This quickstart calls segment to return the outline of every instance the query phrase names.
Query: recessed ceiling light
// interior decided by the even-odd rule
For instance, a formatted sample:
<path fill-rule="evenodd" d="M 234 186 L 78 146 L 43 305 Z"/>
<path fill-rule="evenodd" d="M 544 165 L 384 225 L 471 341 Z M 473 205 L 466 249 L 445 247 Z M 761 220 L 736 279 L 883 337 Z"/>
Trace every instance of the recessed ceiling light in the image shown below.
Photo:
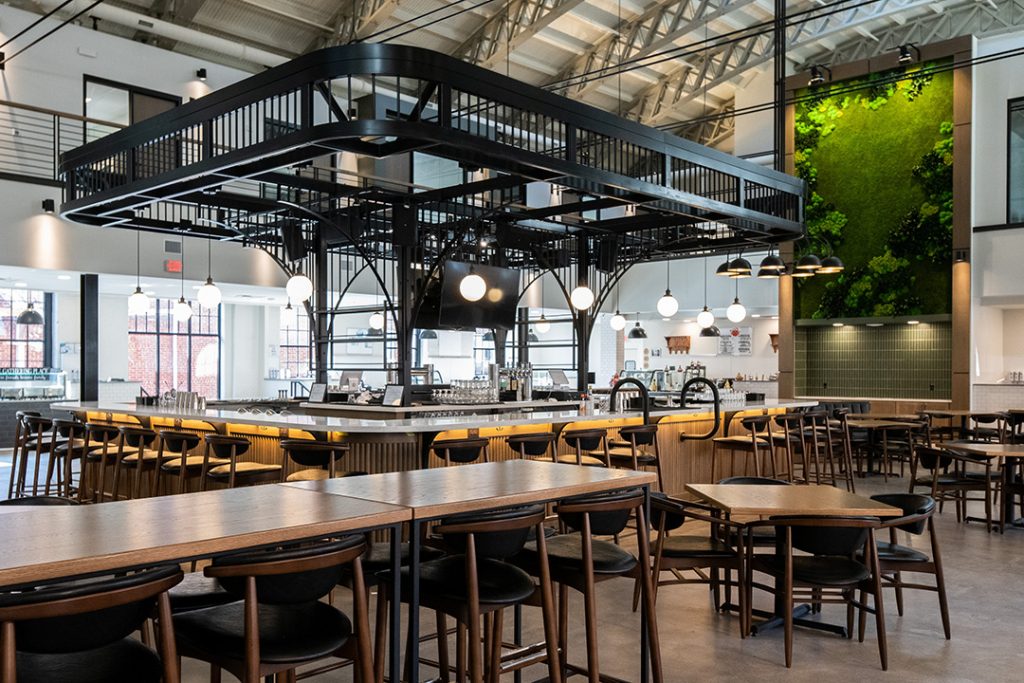
<path fill-rule="evenodd" d="M 920 321 L 916 320 L 908 320 L 907 323 L 909 325 L 916 325 L 920 324 Z"/>
<path fill-rule="evenodd" d="M 65 281 L 70 280 L 72 279 L 70 275 L 65 275 L 61 274 L 63 275 L 57 275 L 57 279 L 60 280 Z"/>
<path fill-rule="evenodd" d="M 91 103 L 93 98 L 91 97 L 86 97 L 85 99 L 85 103 Z"/>
<path fill-rule="evenodd" d="M 149 296 L 156 296 L 156 292 L 154 291 L 146 291 L 145 294 Z"/>
<path fill-rule="evenodd" d="M 777 316 L 772 316 L 771 320 L 778 320 L 779 318 L 779 316 L 775 315 Z"/>
<path fill-rule="evenodd" d="M 844 327 L 844 323 L 840 322 L 836 322 L 831 324 L 833 325 L 831 326 L 839 328 Z"/>
<path fill-rule="evenodd" d="M 760 318 L 761 316 L 761 314 L 752 314 L 751 317 L 754 318 Z"/>
<path fill-rule="evenodd" d="M 684 319 L 683 322 L 686 323 L 692 323 L 693 321 L 693 319 Z"/>
<path fill-rule="evenodd" d="M 202 287 L 199 285 L 195 285 L 191 287 L 194 290 L 198 290 Z"/>
<path fill-rule="evenodd" d="M 875 322 L 877 323 L 866 323 L 867 328 L 868 327 L 882 327 L 884 323 L 879 323 Z"/>
<path fill-rule="evenodd" d="M 14 287 L 21 288 L 25 288 L 28 286 L 26 282 L 20 281 L 14 283 Z"/>

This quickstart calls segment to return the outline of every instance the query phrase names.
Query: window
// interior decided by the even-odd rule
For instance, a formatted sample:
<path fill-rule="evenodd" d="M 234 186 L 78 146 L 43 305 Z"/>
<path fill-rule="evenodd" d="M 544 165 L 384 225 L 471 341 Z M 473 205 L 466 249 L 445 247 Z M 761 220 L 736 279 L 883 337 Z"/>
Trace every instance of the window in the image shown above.
<path fill-rule="evenodd" d="M 1007 223 L 1019 223 L 1024 222 L 1024 98 L 1009 100 L 1008 121 L 1008 162 L 1007 185 Z"/>
<path fill-rule="evenodd" d="M 143 389 L 151 395 L 158 395 L 172 390 L 196 392 L 209 398 L 219 398 L 220 378 L 220 308 L 205 308 L 193 303 L 193 317 L 186 323 L 175 323 L 172 314 L 174 300 L 157 300 L 147 315 L 129 317 L 129 379 L 140 383 Z"/>
<path fill-rule="evenodd" d="M 0 368 L 41 368 L 47 365 L 46 342 L 47 325 L 19 325 L 16 321 L 19 314 L 26 309 L 29 302 L 46 318 L 45 297 L 43 292 L 24 289 L 0 289 Z"/>
<path fill-rule="evenodd" d="M 300 304 L 287 311 L 284 306 L 280 310 L 279 363 L 280 378 L 306 378 L 312 376 L 310 322 L 304 306 Z"/>

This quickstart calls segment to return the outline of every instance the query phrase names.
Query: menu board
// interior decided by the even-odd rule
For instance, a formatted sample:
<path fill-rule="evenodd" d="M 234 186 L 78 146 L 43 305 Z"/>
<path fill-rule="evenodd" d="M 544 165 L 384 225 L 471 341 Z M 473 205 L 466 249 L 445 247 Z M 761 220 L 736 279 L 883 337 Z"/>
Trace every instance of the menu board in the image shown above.
<path fill-rule="evenodd" d="M 720 333 L 718 355 L 744 356 L 748 356 L 752 355 L 752 327 L 741 327 L 735 326 L 729 327 L 723 326 Z"/>

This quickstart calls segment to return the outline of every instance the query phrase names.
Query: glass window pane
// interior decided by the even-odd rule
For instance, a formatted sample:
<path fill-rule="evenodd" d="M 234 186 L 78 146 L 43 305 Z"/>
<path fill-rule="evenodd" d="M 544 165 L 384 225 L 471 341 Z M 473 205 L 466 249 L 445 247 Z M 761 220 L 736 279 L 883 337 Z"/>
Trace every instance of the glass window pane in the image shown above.
<path fill-rule="evenodd" d="M 1010 101 L 1009 118 L 1009 147 L 1008 170 L 1008 210 L 1007 223 L 1013 223 L 1024 222 L 1024 99 Z"/>

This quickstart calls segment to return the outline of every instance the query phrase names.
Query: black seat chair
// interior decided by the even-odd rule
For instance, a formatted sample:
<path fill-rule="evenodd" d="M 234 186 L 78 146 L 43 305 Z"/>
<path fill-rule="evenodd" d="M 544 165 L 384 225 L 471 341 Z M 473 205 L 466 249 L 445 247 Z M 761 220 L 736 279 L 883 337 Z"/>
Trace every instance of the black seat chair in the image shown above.
<path fill-rule="evenodd" d="M 148 569 L 113 577 L 42 586 L 30 590 L 0 593 L 0 621 L 4 643 L 0 656 L 0 667 L 4 681 L 73 681 L 77 683 L 178 682 L 179 676 L 174 640 L 170 629 L 160 629 L 159 653 L 130 636 L 156 611 L 160 622 L 170 624 L 171 616 L 166 591 L 180 581 L 182 574 L 176 565 Z"/>
<path fill-rule="evenodd" d="M 472 683 L 487 681 L 497 681 L 502 671 L 501 642 L 504 609 L 524 604 L 540 604 L 547 645 L 548 673 L 552 681 L 561 681 L 555 626 L 555 604 L 552 592 L 543 525 L 545 514 L 543 506 L 537 505 L 455 516 L 442 520 L 435 530 L 450 555 L 420 564 L 420 584 L 421 606 L 437 611 L 440 681 L 450 680 L 446 616 L 454 618 L 457 624 L 456 668 L 458 681 L 465 681 L 467 672 Z M 534 544 L 540 582 L 536 585 L 530 574 L 508 561 L 523 549 L 532 530 L 539 541 Z M 411 572 L 405 567 L 402 571 L 402 595 L 407 596 L 411 587 Z M 389 600 L 390 577 L 384 573 L 381 585 L 383 600 Z M 485 652 L 481 650 L 481 618 L 484 622 Z M 415 656 L 415 646 L 409 649 L 409 657 Z"/>
<path fill-rule="evenodd" d="M 653 586 L 646 562 L 641 564 L 633 554 L 613 542 L 597 539 L 593 536 L 616 536 L 624 530 L 631 515 L 636 517 L 638 550 L 641 557 L 649 557 L 651 552 L 646 527 L 643 491 L 632 489 L 603 494 L 565 499 L 558 503 L 556 509 L 560 522 L 571 532 L 547 539 L 547 550 L 552 578 L 559 588 L 559 644 L 565 670 L 590 677 L 590 681 L 598 681 L 600 674 L 597 628 L 597 605 L 596 584 L 619 577 L 628 577 L 641 582 L 641 594 L 648 616 L 648 634 L 651 652 L 653 681 L 662 682 L 662 675 Z M 568 589 L 575 589 L 584 595 L 587 667 L 568 664 Z M 538 553 L 540 544 L 531 540 L 515 561 L 532 573 L 538 575 Z"/>
<path fill-rule="evenodd" d="M 230 488 L 282 481 L 283 466 L 276 464 L 244 461 L 239 458 L 249 451 L 251 443 L 246 437 L 216 434 L 205 434 L 204 439 L 205 443 L 203 467 L 201 477 L 201 489 L 206 490 L 208 482 L 223 484 Z M 210 466 L 210 460 L 227 461 L 223 464 Z"/>
<path fill-rule="evenodd" d="M 312 481 L 338 477 L 358 476 L 366 474 L 360 471 L 345 471 L 337 469 L 337 464 L 349 451 L 349 445 L 340 442 L 303 439 L 283 439 L 279 444 L 284 453 L 284 481 Z M 298 465 L 301 469 L 293 469 L 293 465 Z"/>
<path fill-rule="evenodd" d="M 1003 416 L 998 413 L 971 413 L 970 420 L 973 425 L 969 429 L 968 434 L 964 437 L 977 441 L 982 441 L 997 442 L 1001 441 L 1004 432 L 1003 423 Z"/>
<path fill-rule="evenodd" d="M 11 473 L 8 490 L 8 499 L 18 496 L 24 495 L 24 485 L 30 453 L 36 450 L 37 446 L 36 438 L 26 421 L 27 416 L 38 417 L 42 415 L 37 411 L 24 411 L 20 410 L 15 412 L 15 431 Z"/>
<path fill-rule="evenodd" d="M 445 468 L 453 464 L 466 464 L 475 462 L 482 459 L 482 462 L 488 462 L 489 441 L 485 438 L 458 438 L 434 440 L 431 444 L 431 448 L 435 455 L 443 461 Z"/>
<path fill-rule="evenodd" d="M 811 600 L 816 606 L 825 603 L 846 603 L 848 635 L 852 638 L 854 610 L 859 609 L 859 640 L 863 641 L 867 612 L 875 614 L 880 659 L 883 670 L 887 670 L 887 652 L 881 578 L 874 534 L 879 521 L 872 517 L 776 517 L 769 520 L 748 523 L 747 564 L 749 591 L 753 586 L 752 575 L 756 570 L 780 580 L 777 590 L 784 592 L 780 601 L 783 613 L 786 667 L 792 667 L 793 619 L 792 604 Z M 781 553 L 753 554 L 752 530 L 771 525 L 782 541 Z M 747 623 L 751 622 L 750 608 L 752 596 L 747 595 Z M 865 596 L 869 592 L 873 598 L 873 606 L 867 606 Z M 800 550 L 809 555 L 796 555 L 793 550 Z M 861 560 L 854 559 L 859 551 Z M 855 598 L 859 590 L 860 600 Z"/>
<path fill-rule="evenodd" d="M 795 412 L 788 412 L 774 416 L 774 422 L 780 429 L 770 433 L 771 444 L 776 451 L 782 451 L 786 468 L 785 479 L 790 482 L 798 481 L 796 468 L 799 460 L 801 475 L 799 481 L 805 482 L 809 469 L 806 458 L 806 453 L 803 430 L 803 414 Z"/>
<path fill-rule="evenodd" d="M 101 444 L 87 442 L 86 424 L 75 420 L 54 418 L 52 422 L 51 439 L 44 490 L 44 494 L 49 495 L 52 480 L 58 495 L 69 496 L 78 489 L 73 485 L 73 463 L 77 461 L 81 462 L 87 453 L 100 447 Z"/>
<path fill-rule="evenodd" d="M 946 640 L 951 639 L 950 622 L 939 543 L 935 530 L 934 517 L 936 506 L 934 499 L 926 495 L 896 493 L 874 495 L 872 499 L 903 509 L 903 517 L 885 519 L 880 528 L 889 528 L 889 541 L 877 540 L 877 549 L 880 568 L 885 585 L 895 589 L 898 614 L 903 617 L 904 611 L 903 588 L 933 591 L 938 594 L 941 618 Z M 931 549 L 930 555 L 909 546 L 898 544 L 897 530 L 919 536 L 928 533 Z M 935 578 L 935 585 L 909 583 L 903 582 L 902 572 L 933 574 Z"/>
<path fill-rule="evenodd" d="M 557 435 L 550 432 L 544 433 L 518 434 L 507 437 L 506 442 L 509 447 L 519 455 L 520 459 L 536 458 L 543 459 L 553 459 L 557 442 Z"/>
<path fill-rule="evenodd" d="M 360 557 L 367 547 L 362 536 L 351 536 L 346 538 L 293 547 L 246 553 L 216 559 L 204 571 L 207 576 L 214 577 L 236 600 L 228 604 L 182 612 L 174 617 L 174 627 L 181 655 L 210 663 L 215 678 L 223 668 L 246 683 L 257 683 L 261 677 L 284 673 L 293 681 L 296 667 L 335 656 L 352 659 L 355 663 L 358 682 L 368 683 L 374 679 L 365 594 Z M 350 565 L 356 578 L 354 593 L 354 621 L 337 608 L 321 601 L 337 584 L 346 565 Z"/>
<path fill-rule="evenodd" d="M 68 506 L 79 505 L 78 501 L 74 499 L 57 496 L 42 496 L 27 496 L 3 500 L 0 500 L 0 506 Z"/>
<path fill-rule="evenodd" d="M 658 489 L 664 491 L 659 445 L 657 437 L 658 431 L 657 424 L 623 426 L 619 430 L 619 439 L 609 441 L 608 457 L 612 467 L 640 470 L 653 467 L 657 475 Z"/>
<path fill-rule="evenodd" d="M 566 445 L 572 449 L 572 453 L 557 455 L 554 461 L 565 464 L 573 464 L 583 466 L 608 467 L 610 463 L 608 453 L 607 430 L 602 428 L 577 429 L 563 430 L 561 436 Z"/>
<path fill-rule="evenodd" d="M 197 433 L 161 429 L 158 433 L 158 455 L 154 491 L 158 496 L 161 492 L 160 484 L 164 475 L 178 479 L 175 493 L 186 493 L 187 480 L 200 478 L 206 466 L 227 464 L 227 460 L 189 453 L 201 443 L 202 437 Z"/>
<path fill-rule="evenodd" d="M 123 426 L 119 429 L 121 433 L 121 446 L 133 451 L 122 455 L 120 459 L 120 467 L 126 470 L 127 476 L 130 480 L 128 497 L 133 499 L 141 496 L 143 475 L 150 472 L 149 492 L 152 496 L 156 492 L 154 476 L 160 456 L 159 451 L 152 448 L 158 437 L 156 432 L 147 428 L 132 426 Z M 115 473 L 114 496 L 117 497 L 120 477 Z"/>
<path fill-rule="evenodd" d="M 1024 410 L 1011 410 L 1002 413 L 1002 417 L 1004 422 L 1004 434 L 1003 438 L 1006 443 L 1015 444 L 1024 443 Z"/>
<path fill-rule="evenodd" d="M 731 587 L 737 584 L 741 639 L 745 638 L 750 628 L 745 622 L 746 614 L 745 602 L 747 593 L 744 567 L 745 555 L 743 530 L 745 525 L 724 519 L 718 509 L 699 503 L 679 500 L 660 494 L 651 494 L 651 528 L 658 533 L 652 551 L 653 591 L 656 600 L 660 586 L 680 584 L 701 584 L 710 586 L 716 611 L 722 610 L 720 570 L 725 570 L 725 606 L 731 604 Z M 695 535 L 670 535 L 682 526 L 687 520 L 710 524 L 710 533 Z M 694 579 L 685 579 L 677 573 L 681 570 L 693 570 L 698 576 Z M 640 596 L 640 585 L 638 581 L 634 590 L 634 612 Z M 660 578 L 664 571 L 670 571 L 674 577 L 665 581 Z M 733 583 L 731 571 L 736 571 L 737 581 Z M 710 574 L 702 573 L 704 569 L 712 570 Z"/>
<path fill-rule="evenodd" d="M 79 500 L 87 499 L 95 503 L 101 502 L 109 496 L 116 501 L 114 490 L 120 474 L 120 460 L 126 453 L 131 454 L 134 450 L 121 443 L 121 433 L 119 425 L 90 422 L 85 424 L 85 438 L 90 447 L 84 454 L 79 489 Z M 111 482 L 111 493 L 107 492 L 107 482 Z M 112 469 L 113 481 L 108 480 L 108 474 Z"/>

